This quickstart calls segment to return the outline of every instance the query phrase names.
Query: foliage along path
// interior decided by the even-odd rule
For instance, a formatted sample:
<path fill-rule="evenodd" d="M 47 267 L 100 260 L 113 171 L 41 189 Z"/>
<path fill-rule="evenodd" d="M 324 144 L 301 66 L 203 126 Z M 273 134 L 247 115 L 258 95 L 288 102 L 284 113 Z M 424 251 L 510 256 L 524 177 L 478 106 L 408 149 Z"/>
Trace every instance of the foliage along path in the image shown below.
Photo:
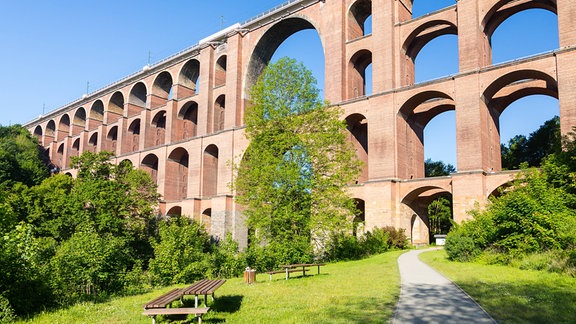
<path fill-rule="evenodd" d="M 398 261 L 401 278 L 401 292 L 392 323 L 396 324 L 405 323 L 496 323 L 494 319 L 469 296 L 452 282 L 418 259 L 418 255 L 427 250 L 413 250 L 403 254 L 399 257 Z"/>

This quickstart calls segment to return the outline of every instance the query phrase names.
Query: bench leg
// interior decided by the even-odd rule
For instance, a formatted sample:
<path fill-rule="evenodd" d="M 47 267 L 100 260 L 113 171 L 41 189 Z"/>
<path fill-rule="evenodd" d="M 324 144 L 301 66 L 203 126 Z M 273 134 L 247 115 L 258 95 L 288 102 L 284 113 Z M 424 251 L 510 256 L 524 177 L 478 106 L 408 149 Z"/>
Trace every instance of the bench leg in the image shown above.
<path fill-rule="evenodd" d="M 152 324 L 153 324 L 157 323 L 155 321 L 156 315 L 153 315 L 152 318 Z"/>
<path fill-rule="evenodd" d="M 198 295 L 195 295 L 195 308 L 198 308 Z"/>

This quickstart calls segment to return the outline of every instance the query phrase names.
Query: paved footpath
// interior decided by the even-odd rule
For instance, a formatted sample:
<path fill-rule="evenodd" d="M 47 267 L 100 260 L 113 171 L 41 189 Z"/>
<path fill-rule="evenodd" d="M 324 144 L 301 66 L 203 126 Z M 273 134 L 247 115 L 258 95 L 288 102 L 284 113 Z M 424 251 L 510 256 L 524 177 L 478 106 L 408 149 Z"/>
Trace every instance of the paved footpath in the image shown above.
<path fill-rule="evenodd" d="M 398 261 L 401 277 L 401 292 L 392 323 L 396 324 L 411 323 L 496 323 L 494 319 L 469 296 L 453 283 L 435 270 L 419 260 L 418 255 L 426 250 L 413 250 L 400 256 Z"/>

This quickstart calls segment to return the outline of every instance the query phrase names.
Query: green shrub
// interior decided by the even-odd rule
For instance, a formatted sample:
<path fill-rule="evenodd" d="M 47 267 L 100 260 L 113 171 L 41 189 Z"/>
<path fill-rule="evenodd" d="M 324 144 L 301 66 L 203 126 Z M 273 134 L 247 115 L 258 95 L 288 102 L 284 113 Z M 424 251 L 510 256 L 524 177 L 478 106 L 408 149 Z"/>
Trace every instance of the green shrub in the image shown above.
<path fill-rule="evenodd" d="M 339 232 L 341 233 L 334 233 L 331 237 L 327 246 L 325 258 L 328 261 L 351 260 L 359 259 L 366 254 L 361 243 L 355 236 L 348 234 Z"/>
<path fill-rule="evenodd" d="M 188 283 L 204 277 L 209 267 L 207 258 L 210 248 L 210 240 L 203 226 L 184 216 L 172 218 L 168 221 L 161 223 L 159 227 L 159 239 L 151 241 L 154 252 L 154 259 L 150 260 L 149 269 L 153 285 L 167 285 L 179 283 Z"/>
<path fill-rule="evenodd" d="M 474 240 L 470 237 L 465 235 L 459 231 L 451 231 L 447 236 L 445 245 L 445 249 L 447 253 L 450 260 L 463 262 L 467 262 L 472 260 L 480 254 L 481 250 L 475 245 Z"/>
<path fill-rule="evenodd" d="M 10 304 L 9 300 L 0 294 L 0 324 L 7 323 L 12 323 L 16 318 L 16 317 L 15 313 Z"/>
<path fill-rule="evenodd" d="M 231 233 L 228 233 L 224 240 L 218 241 L 213 244 L 210 259 L 209 277 L 230 278 L 240 276 L 247 265 L 245 254 L 239 252 L 239 247 L 237 242 L 232 239 Z"/>

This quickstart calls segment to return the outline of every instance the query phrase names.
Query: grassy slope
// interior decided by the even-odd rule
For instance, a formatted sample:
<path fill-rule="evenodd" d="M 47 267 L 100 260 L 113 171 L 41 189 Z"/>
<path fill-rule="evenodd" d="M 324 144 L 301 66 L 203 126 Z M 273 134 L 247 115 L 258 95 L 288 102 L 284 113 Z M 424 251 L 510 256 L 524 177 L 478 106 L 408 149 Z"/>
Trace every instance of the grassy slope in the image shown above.
<path fill-rule="evenodd" d="M 202 318 L 204 323 L 228 322 L 233 323 L 296 323 L 303 322 L 326 323 L 371 322 L 387 322 L 392 315 L 398 298 L 400 281 L 397 264 L 397 257 L 404 251 L 396 251 L 358 261 L 329 264 L 321 269 L 321 274 L 283 280 L 283 274 L 275 275 L 273 282 L 269 280 L 269 276 L 265 274 L 258 275 L 256 285 L 246 285 L 241 278 L 228 280 L 216 293 L 216 301 L 210 305 L 212 310 Z M 28 322 L 37 323 L 151 323 L 150 319 L 142 314 L 142 305 L 173 288 L 167 287 L 142 295 L 113 299 L 109 302 L 96 304 L 86 303 L 62 310 L 39 315 Z M 185 300 L 188 304 L 193 298 Z M 316 273 L 316 269 L 312 269 L 311 273 Z"/>
<path fill-rule="evenodd" d="M 541 271 L 523 270 L 506 266 L 451 262 L 447 260 L 445 251 L 435 251 L 420 254 L 420 258 L 456 283 L 479 303 L 500 323 L 576 323 L 576 278 Z"/>

